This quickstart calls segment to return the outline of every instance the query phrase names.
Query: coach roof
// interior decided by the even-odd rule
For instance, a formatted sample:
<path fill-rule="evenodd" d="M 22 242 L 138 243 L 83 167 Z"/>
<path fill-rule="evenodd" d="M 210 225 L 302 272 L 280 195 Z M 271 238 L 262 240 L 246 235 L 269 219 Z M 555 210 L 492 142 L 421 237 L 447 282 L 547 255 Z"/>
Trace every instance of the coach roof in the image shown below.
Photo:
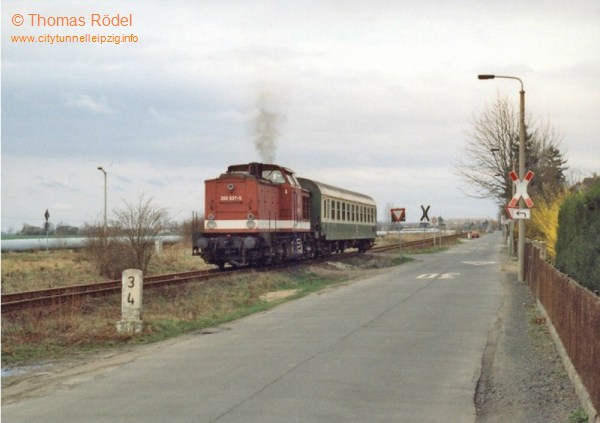
<path fill-rule="evenodd" d="M 315 191 L 319 193 L 323 196 L 358 203 L 374 206 L 376 205 L 375 201 L 370 197 L 366 195 L 345 189 L 336 187 L 323 183 L 304 178 L 298 177 L 298 180 L 303 188 L 307 189 L 312 192 Z"/>

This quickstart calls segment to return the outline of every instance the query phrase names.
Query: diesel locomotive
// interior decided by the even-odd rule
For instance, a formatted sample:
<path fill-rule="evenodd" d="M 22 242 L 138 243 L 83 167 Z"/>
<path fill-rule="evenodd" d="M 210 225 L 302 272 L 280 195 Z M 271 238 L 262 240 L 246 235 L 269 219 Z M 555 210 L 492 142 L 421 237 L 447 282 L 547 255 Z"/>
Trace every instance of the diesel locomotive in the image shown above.
<path fill-rule="evenodd" d="M 192 254 L 200 256 L 208 263 L 217 265 L 221 270 L 227 264 L 235 267 L 266 264 L 323 256 L 353 248 L 363 252 L 372 247 L 376 236 L 376 202 L 369 196 L 308 179 L 297 177 L 292 170 L 275 164 L 250 163 L 229 166 L 226 172 L 216 178 L 205 181 L 205 216 L 202 230 L 193 234 Z"/>

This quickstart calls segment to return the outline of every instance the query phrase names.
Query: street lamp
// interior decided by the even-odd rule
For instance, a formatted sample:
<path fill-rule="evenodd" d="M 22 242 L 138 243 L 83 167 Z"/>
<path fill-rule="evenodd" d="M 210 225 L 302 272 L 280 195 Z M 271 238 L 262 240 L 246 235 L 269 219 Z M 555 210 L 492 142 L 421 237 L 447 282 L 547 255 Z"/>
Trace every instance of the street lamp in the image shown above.
<path fill-rule="evenodd" d="M 96 168 L 104 173 L 104 178 L 104 236 L 106 239 L 107 233 L 107 172 L 103 169 L 104 168 L 100 166 Z"/>
<path fill-rule="evenodd" d="M 503 226 L 503 237 L 507 240 L 508 254 L 512 257 L 514 254 L 514 247 L 513 222 L 511 219 L 508 226 L 508 232 Z M 493 155 L 496 166 L 498 168 L 502 171 L 502 166 L 498 163 L 498 159 L 496 153 L 500 152 L 500 148 L 491 148 L 492 155 Z M 501 173 L 500 173 L 494 175 L 500 177 L 507 177 Z M 513 185 L 513 196 L 514 194 L 514 183 Z M 511 162 L 512 164 L 512 157 Z"/>
<path fill-rule="evenodd" d="M 519 81 L 521 86 L 520 95 L 520 119 L 519 126 L 520 130 L 519 141 L 519 179 L 522 181 L 525 177 L 525 93 L 523 83 L 521 79 L 513 76 L 503 76 L 482 74 L 484 75 L 478 75 L 478 79 L 485 80 L 498 78 L 505 79 L 513 79 Z M 519 219 L 518 226 L 518 275 L 519 281 L 524 282 L 524 262 L 525 240 L 525 219 Z M 525 205 L 522 196 L 519 200 L 519 207 L 523 209 Z"/>

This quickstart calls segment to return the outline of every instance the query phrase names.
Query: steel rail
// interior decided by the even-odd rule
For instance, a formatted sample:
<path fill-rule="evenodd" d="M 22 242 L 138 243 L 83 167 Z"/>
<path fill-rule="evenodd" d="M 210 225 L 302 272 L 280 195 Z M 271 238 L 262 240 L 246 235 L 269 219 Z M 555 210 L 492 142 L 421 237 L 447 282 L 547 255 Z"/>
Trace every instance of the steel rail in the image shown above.
<path fill-rule="evenodd" d="M 60 303 L 66 300 L 79 297 L 92 296 L 101 296 L 121 293 L 122 287 L 122 281 L 118 280 L 111 280 L 102 282 L 53 288 L 42 290 L 21 292 L 8 294 L 2 294 L 2 313 L 37 306 L 45 306 Z M 195 280 L 207 280 L 214 276 L 223 275 L 223 272 L 212 270 L 204 270 L 152 276 L 148 276 L 144 278 L 144 289 L 151 289 L 169 285 L 183 283 Z M 248 270 L 246 269 L 240 269 L 238 271 Z M 227 272 L 232 272 L 236 270 L 230 270 Z"/>

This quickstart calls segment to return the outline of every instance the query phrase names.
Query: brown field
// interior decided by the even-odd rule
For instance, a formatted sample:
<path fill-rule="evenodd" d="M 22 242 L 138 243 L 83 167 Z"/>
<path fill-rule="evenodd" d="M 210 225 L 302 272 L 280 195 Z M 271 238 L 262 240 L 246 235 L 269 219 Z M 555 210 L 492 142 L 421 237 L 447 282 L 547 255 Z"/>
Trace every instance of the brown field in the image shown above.
<path fill-rule="evenodd" d="M 44 289 L 64 286 L 99 282 L 107 279 L 97 273 L 84 250 L 52 250 L 50 251 L 18 252 L 2 253 L 2 277 L 1 281 L 3 293 L 9 293 Z M 198 270 L 207 267 L 200 258 L 191 256 L 191 248 L 182 244 L 164 246 L 163 252 L 154 257 L 149 268 L 148 275 L 154 275 Z"/>

